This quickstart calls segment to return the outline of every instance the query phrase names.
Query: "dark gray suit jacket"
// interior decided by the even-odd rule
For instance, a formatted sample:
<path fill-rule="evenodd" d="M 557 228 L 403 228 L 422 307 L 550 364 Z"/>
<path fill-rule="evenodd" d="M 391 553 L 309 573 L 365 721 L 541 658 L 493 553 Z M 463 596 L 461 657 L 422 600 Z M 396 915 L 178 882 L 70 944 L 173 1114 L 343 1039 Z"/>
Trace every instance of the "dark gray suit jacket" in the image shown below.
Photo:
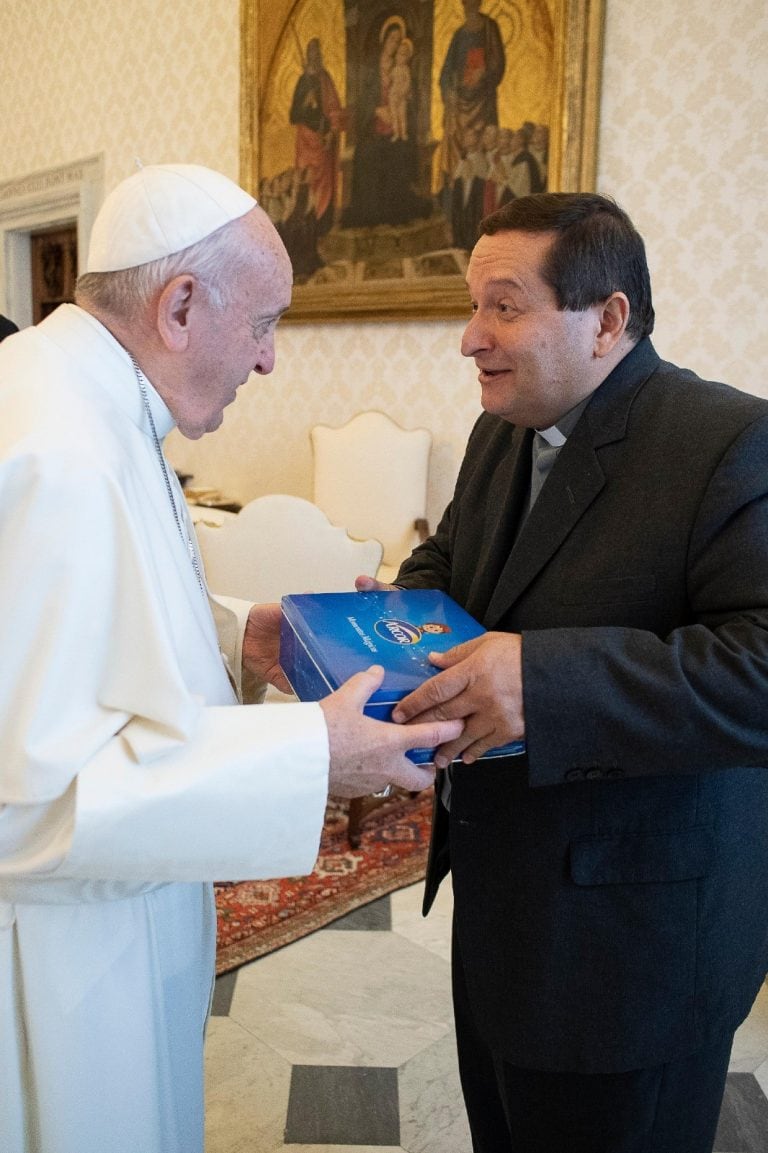
<path fill-rule="evenodd" d="M 454 768 L 450 818 L 437 804 L 425 907 L 429 907 L 442 875 L 445 843 L 449 839 L 457 927 L 471 1000 L 487 1041 L 514 1063 L 535 1068 L 612 1072 L 655 1064 L 685 1054 L 733 1029 L 745 1018 L 768 967 L 768 402 L 662 363 L 647 339 L 633 349 L 591 398 L 516 540 L 529 480 L 531 433 L 485 413 L 472 431 L 452 502 L 435 533 L 402 567 L 398 584 L 445 589 L 489 629 L 522 632 L 527 756 Z"/>

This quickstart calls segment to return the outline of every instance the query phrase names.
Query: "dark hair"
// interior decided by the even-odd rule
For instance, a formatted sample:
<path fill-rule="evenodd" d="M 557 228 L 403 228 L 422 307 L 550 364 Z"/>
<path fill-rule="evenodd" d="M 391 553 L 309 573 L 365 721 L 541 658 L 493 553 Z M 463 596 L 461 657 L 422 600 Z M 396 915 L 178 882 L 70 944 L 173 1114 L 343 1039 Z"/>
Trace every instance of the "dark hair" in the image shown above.
<path fill-rule="evenodd" d="M 624 292 L 629 300 L 630 312 L 626 333 L 636 341 L 651 334 L 655 325 L 650 280 L 643 240 L 628 216 L 612 199 L 598 194 L 578 193 L 541 193 L 515 199 L 484 218 L 480 224 L 480 233 L 490 235 L 506 231 L 556 234 L 552 245 L 543 260 L 541 271 L 543 278 L 553 288 L 561 310 L 581 311 L 608 298 L 615 291 Z"/>

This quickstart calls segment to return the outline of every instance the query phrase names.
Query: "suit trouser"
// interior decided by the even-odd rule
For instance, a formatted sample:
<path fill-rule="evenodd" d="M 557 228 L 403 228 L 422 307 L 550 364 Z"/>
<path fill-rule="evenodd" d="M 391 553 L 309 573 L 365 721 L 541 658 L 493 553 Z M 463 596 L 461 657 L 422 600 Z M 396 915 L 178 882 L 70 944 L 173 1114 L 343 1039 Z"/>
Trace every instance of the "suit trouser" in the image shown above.
<path fill-rule="evenodd" d="M 712 1047 L 657 1067 L 613 1074 L 586 1074 L 526 1069 L 513 1066 L 487 1047 L 476 1027 L 467 998 L 462 964 L 454 931 L 453 966 L 453 993 L 460 1075 L 475 1153 L 712 1153 L 733 1039 L 731 1034 Z"/>

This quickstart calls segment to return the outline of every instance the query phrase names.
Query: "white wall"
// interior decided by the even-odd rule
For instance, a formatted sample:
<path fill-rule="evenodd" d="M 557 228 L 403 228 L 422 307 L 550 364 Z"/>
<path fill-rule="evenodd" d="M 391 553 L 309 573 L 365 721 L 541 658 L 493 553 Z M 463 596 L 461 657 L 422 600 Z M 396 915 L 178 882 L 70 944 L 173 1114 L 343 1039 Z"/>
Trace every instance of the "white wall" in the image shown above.
<path fill-rule="evenodd" d="M 768 11 L 763 0 L 744 0 L 735 7 L 702 0 L 670 5 L 667 0 L 608 0 L 598 168 L 598 188 L 615 196 L 630 212 L 646 239 L 655 290 L 658 352 L 701 373 L 768 396 L 768 344 L 763 317 L 768 225 Z M 211 165 L 238 178 L 238 0 L 189 0 L 183 5 L 158 4 L 155 0 L 4 0 L 0 60 L 0 181 L 103 151 L 106 190 L 131 171 L 135 154 L 145 162 L 192 161 Z M 468 431 L 479 409 L 473 366 L 459 356 L 460 321 L 426 323 L 285 326 L 279 334 L 278 363 L 273 376 L 248 382 L 217 432 L 192 445 L 174 434 L 168 448 L 174 463 L 243 500 L 270 490 L 310 495 L 309 427 L 317 421 L 339 424 L 361 407 L 383 408 L 404 424 L 431 427 L 435 442 L 429 515 L 434 522 L 449 495 Z"/>

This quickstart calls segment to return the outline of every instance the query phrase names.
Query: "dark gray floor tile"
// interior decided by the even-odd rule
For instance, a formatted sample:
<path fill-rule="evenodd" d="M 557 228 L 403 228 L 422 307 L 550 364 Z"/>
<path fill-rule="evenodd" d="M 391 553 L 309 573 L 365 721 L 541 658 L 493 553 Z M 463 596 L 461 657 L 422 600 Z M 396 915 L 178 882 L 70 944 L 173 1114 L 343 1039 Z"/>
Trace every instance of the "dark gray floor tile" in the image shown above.
<path fill-rule="evenodd" d="M 768 1153 L 768 1101 L 754 1076 L 749 1073 L 730 1073 L 727 1078 L 725 1094 L 715 1142 L 715 1153 Z"/>
<path fill-rule="evenodd" d="M 399 1100 L 396 1068 L 324 1066 L 293 1066 L 285 1133 L 285 1144 L 325 1144 L 387 1146 L 400 1145 Z"/>
<path fill-rule="evenodd" d="M 328 925 L 326 929 L 388 931 L 392 928 L 390 895 L 386 895 L 349 913 Z"/>
<path fill-rule="evenodd" d="M 237 977 L 237 970 L 216 978 L 211 1010 L 211 1016 L 228 1016 L 229 1014 Z"/>

